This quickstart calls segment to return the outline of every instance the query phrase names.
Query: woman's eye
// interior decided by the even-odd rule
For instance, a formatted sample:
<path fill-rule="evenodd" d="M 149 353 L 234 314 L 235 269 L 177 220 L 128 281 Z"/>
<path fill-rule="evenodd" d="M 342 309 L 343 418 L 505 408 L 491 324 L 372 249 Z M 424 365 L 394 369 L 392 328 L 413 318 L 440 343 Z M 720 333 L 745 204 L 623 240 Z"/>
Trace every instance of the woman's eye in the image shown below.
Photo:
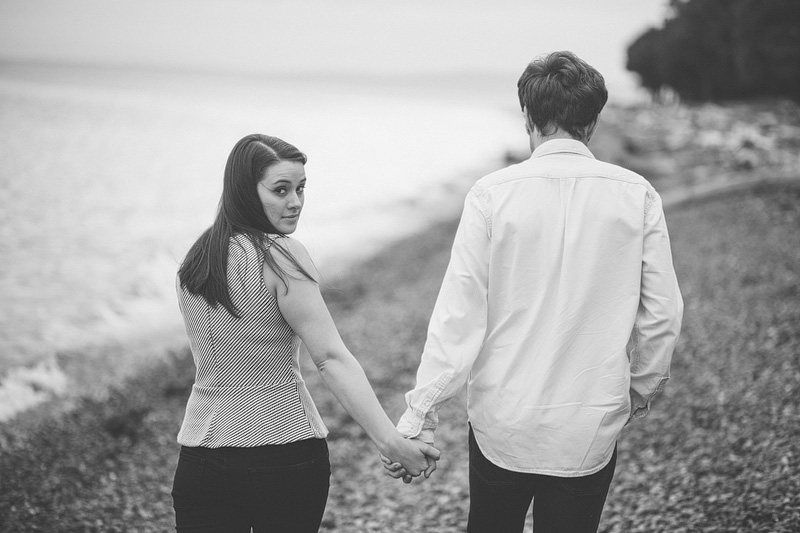
<path fill-rule="evenodd" d="M 304 185 L 297 187 L 297 192 L 298 194 L 302 194 L 303 193 L 305 189 L 305 185 Z"/>
<path fill-rule="evenodd" d="M 275 190 L 274 192 L 279 195 L 282 196 L 286 195 L 288 191 L 287 190 L 285 187 L 280 187 L 276 189 Z"/>

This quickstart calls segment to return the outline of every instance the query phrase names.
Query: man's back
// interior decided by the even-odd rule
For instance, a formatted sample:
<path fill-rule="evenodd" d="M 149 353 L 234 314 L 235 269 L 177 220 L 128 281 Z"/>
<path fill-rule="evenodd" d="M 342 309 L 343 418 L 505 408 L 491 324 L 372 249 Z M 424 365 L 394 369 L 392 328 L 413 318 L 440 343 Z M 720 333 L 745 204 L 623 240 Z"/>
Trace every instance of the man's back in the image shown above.
<path fill-rule="evenodd" d="M 620 167 L 597 161 L 582 142 L 557 138 L 541 145 L 529 160 L 484 177 L 468 193 L 450 261 L 432 317 L 415 390 L 406 395 L 409 405 L 430 405 L 452 396 L 464 381 L 468 382 L 468 412 L 477 443 L 491 462 L 508 470 L 569 477 L 589 475 L 601 469 L 610 461 L 619 432 L 633 413 L 645 414 L 651 398 L 667 380 L 670 357 L 679 330 L 682 304 L 673 268 L 660 198 L 643 178 Z M 416 432 L 436 425 L 435 410 L 428 407 L 425 422 L 407 412 L 400 424 Z"/>
<path fill-rule="evenodd" d="M 641 177 L 622 168 L 597 161 L 580 141 L 553 140 L 541 146 L 529 160 L 481 179 L 472 191 L 486 220 L 490 244 L 488 271 L 488 315 L 485 341 L 472 368 L 470 380 L 470 414 L 479 444 L 487 457 L 502 466 L 554 475 L 577 472 L 585 475 L 602 467 L 610 458 L 617 435 L 629 416 L 629 363 L 626 351 L 639 307 L 646 211 L 656 200 L 655 190 Z"/>

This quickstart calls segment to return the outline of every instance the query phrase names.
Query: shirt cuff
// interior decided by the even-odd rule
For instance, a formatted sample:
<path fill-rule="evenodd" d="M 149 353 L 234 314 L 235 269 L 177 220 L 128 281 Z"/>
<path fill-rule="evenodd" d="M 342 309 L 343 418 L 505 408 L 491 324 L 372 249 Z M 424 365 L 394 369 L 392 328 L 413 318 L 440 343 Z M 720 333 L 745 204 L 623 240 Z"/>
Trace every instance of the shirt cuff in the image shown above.
<path fill-rule="evenodd" d="M 422 441 L 430 445 L 434 444 L 434 429 L 422 429 L 417 437 L 417 438 Z"/>
<path fill-rule="evenodd" d="M 413 438 L 419 435 L 423 426 L 424 419 L 414 414 L 414 413 L 411 409 L 407 409 L 398 422 L 396 428 L 405 438 Z"/>
<path fill-rule="evenodd" d="M 411 409 L 407 409 L 396 426 L 399 433 L 408 438 L 417 438 L 432 445 L 434 441 L 434 434 L 435 428 L 425 427 L 425 418 L 419 416 Z"/>
<path fill-rule="evenodd" d="M 632 389 L 630 390 L 631 404 L 631 408 L 630 419 L 636 419 L 645 417 L 649 413 L 652 401 L 655 396 L 662 391 L 664 386 L 669 379 L 669 377 L 662 377 L 658 382 L 655 388 L 650 395 L 646 398 L 636 391 Z"/>

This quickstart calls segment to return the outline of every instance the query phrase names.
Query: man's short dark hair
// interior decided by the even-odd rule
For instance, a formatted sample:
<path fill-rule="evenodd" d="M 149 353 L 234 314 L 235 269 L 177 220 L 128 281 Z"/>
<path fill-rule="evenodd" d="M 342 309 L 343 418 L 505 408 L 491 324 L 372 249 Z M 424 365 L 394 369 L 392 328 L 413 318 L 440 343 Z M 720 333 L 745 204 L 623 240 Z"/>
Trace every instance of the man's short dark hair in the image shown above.
<path fill-rule="evenodd" d="M 526 114 L 529 126 L 535 126 L 542 135 L 552 135 L 558 127 L 576 139 L 587 139 L 587 128 L 593 124 L 607 101 L 608 95 L 603 76 L 594 68 L 571 52 L 567 51 L 558 51 L 532 61 L 527 67 L 518 81 L 518 94 L 521 107 Z"/>

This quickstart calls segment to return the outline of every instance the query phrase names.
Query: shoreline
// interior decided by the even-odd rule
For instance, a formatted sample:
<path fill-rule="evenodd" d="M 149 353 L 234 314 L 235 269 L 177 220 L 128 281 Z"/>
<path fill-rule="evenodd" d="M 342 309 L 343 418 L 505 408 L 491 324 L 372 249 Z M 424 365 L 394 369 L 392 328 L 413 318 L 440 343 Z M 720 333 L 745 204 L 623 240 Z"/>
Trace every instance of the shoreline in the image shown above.
<path fill-rule="evenodd" d="M 800 127 L 790 125 L 800 122 L 800 106 L 778 102 L 770 107 L 763 103 L 751 106 L 732 105 L 725 116 L 720 106 L 706 105 L 697 107 L 651 106 L 644 108 L 611 106 L 601 119 L 600 129 L 590 145 L 597 158 L 634 169 L 650 180 L 662 195 L 665 206 L 693 201 L 698 198 L 755 186 L 763 181 L 790 182 L 799 179 L 793 168 L 800 168 L 800 155 L 762 154 L 783 144 L 792 149 L 792 133 L 800 134 Z M 154 338 L 151 333 L 108 340 L 104 343 L 65 351 L 43 361 L 19 368 L 0 377 L 0 423 L 25 415 L 26 410 L 42 403 L 77 402 L 82 396 L 101 397 L 107 389 L 159 362 L 162 358 L 186 345 L 182 324 Z M 365 245 L 347 255 L 327 257 L 321 273 L 334 284 L 374 256 L 384 253 L 398 241 L 459 216 L 464 195 L 474 181 L 493 170 L 527 157 L 529 152 L 507 151 L 480 165 L 438 181 L 438 192 L 433 197 L 398 205 L 394 214 L 380 225 L 365 228 Z M 728 157 L 730 171 L 722 169 L 710 174 L 706 163 L 697 165 L 697 156 L 683 144 L 690 132 L 693 127 L 709 154 L 702 156 L 708 160 Z M 714 128 L 724 127 L 736 133 L 731 140 L 714 136 Z M 648 145 L 632 126 L 638 125 L 649 133 Z M 301 239 L 314 257 L 314 238 Z M 765 115 L 764 109 L 782 110 L 779 117 Z M 669 168 L 664 167 L 665 158 L 671 162 Z"/>

